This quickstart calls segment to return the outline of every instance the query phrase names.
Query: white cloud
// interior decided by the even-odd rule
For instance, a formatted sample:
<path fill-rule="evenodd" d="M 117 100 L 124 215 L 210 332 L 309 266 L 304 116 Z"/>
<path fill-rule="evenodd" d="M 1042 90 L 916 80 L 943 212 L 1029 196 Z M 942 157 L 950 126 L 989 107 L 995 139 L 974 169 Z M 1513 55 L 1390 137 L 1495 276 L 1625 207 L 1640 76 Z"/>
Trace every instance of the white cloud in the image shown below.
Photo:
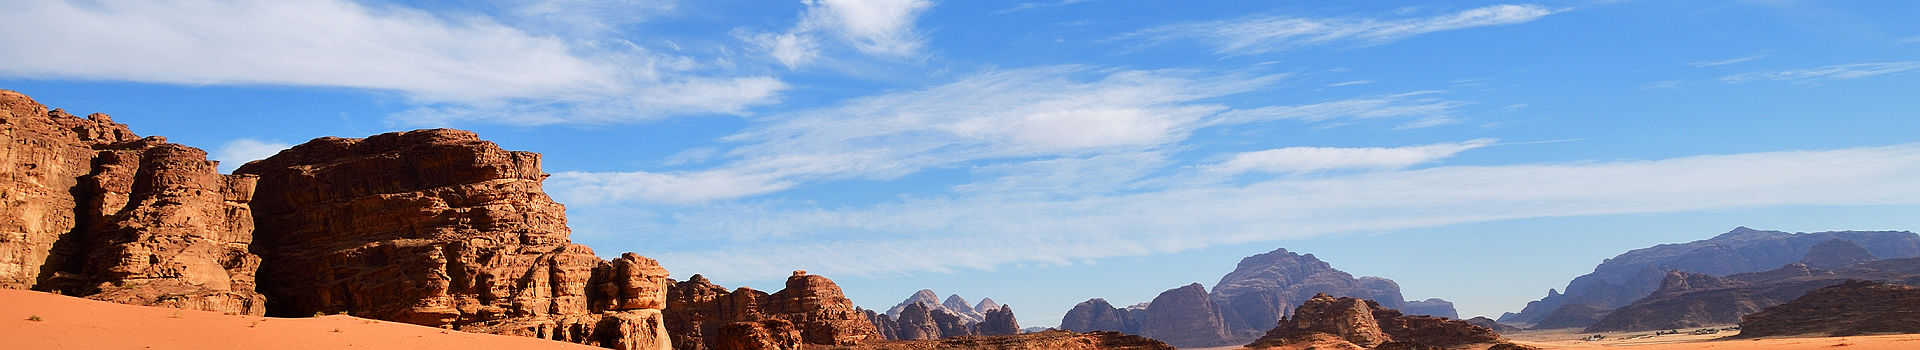
<path fill-rule="evenodd" d="M 1728 59 L 1712 61 L 1703 61 L 1687 63 L 1687 65 L 1697 67 L 1715 67 L 1728 65 L 1760 59 L 1771 55 L 1770 54 L 1762 53 Z"/>
<path fill-rule="evenodd" d="M 562 107 L 567 111 L 620 109 L 619 121 L 645 120 L 676 114 L 738 113 L 743 106 L 770 102 L 782 86 L 768 78 L 697 74 L 699 63 L 687 58 L 652 53 L 633 45 L 594 45 L 596 38 L 563 38 L 526 31 L 487 17 L 438 15 L 394 5 L 368 6 L 342 0 L 233 1 L 221 0 L 104 0 L 91 2 L 35 1 L 0 3 L 0 46 L 34 49 L 0 50 L 0 76 L 17 78 L 102 80 L 197 85 L 276 85 L 338 87 L 396 92 L 428 111 L 462 111 L 434 114 L 422 118 L 478 118 L 515 123 L 574 122 L 565 114 L 537 114 L 524 118 L 509 111 Z M 680 94 L 691 91 L 704 98 L 657 101 L 657 94 Z M 604 1 L 546 1 L 538 4 L 575 5 Z M 730 84 L 738 88 L 725 92 L 701 92 Z"/>
<path fill-rule="evenodd" d="M 1326 85 L 1326 87 L 1337 87 L 1350 86 L 1370 84 L 1375 82 L 1371 80 L 1356 80 L 1354 81 L 1349 81 L 1337 83 Z"/>
<path fill-rule="evenodd" d="M 1143 37 L 1156 42 L 1195 40 L 1214 46 L 1217 53 L 1228 55 L 1269 54 L 1307 46 L 1349 41 L 1361 45 L 1378 45 L 1429 33 L 1477 27 L 1525 23 L 1554 13 L 1540 5 L 1514 5 L 1508 4 L 1483 7 L 1435 17 L 1402 19 L 1351 18 L 1303 18 L 1262 15 L 1215 21 L 1180 23 L 1155 27 L 1129 34 L 1125 37 Z"/>
<path fill-rule="evenodd" d="M 1303 105 L 1272 106 L 1229 111 L 1213 122 L 1220 124 L 1235 124 L 1277 120 L 1295 120 L 1305 122 L 1320 122 L 1336 120 L 1362 120 L 1388 118 L 1448 119 L 1455 114 L 1455 110 L 1467 103 L 1429 97 L 1440 92 L 1434 91 L 1350 99 Z"/>
<path fill-rule="evenodd" d="M 230 173 L 247 162 L 267 158 L 294 145 L 286 143 L 257 140 L 253 139 L 243 138 L 226 142 L 212 152 L 209 157 L 220 162 L 218 168 L 221 173 Z"/>
<path fill-rule="evenodd" d="M 1864 63 L 1836 65 L 1810 69 L 1763 72 L 1751 72 L 1724 76 L 1720 80 L 1730 83 L 1741 83 L 1759 81 L 1790 81 L 1800 83 L 1809 83 L 1820 80 L 1841 80 L 1861 78 L 1881 75 L 1899 73 L 1920 68 L 1920 61 L 1900 61 L 1896 62 Z"/>
<path fill-rule="evenodd" d="M 1273 173 L 1303 173 L 1328 170 L 1347 169 L 1366 169 L 1383 170 L 1398 169 L 1448 158 L 1463 151 L 1492 145 L 1496 139 L 1476 139 L 1466 142 L 1390 148 L 1373 147 L 1367 148 L 1303 147 L 1291 147 L 1236 154 L 1228 161 L 1209 167 L 1211 171 L 1224 174 L 1237 174 L 1253 171 Z"/>
<path fill-rule="evenodd" d="M 1059 0 L 1051 2 L 1027 2 L 1018 4 L 1014 7 L 993 12 L 995 14 L 1003 14 L 1039 8 L 1062 6 L 1085 2 L 1092 0 Z"/>
<path fill-rule="evenodd" d="M 924 38 L 916 32 L 915 23 L 920 15 L 935 4 L 929 0 L 803 0 L 806 7 L 797 25 L 782 33 L 736 33 L 742 40 L 756 44 L 784 65 L 793 68 L 805 65 L 822 56 L 821 37 L 831 38 L 869 56 L 900 59 L 918 57 L 924 44 Z"/>
<path fill-rule="evenodd" d="M 1657 160 L 1487 166 L 1454 166 L 1375 172 L 1336 177 L 1286 177 L 1244 185 L 1210 183 L 1126 193 L 1075 193 L 1062 197 L 965 196 L 953 198 L 906 198 L 870 207 L 831 209 L 810 208 L 722 207 L 680 212 L 653 229 L 698 237 L 748 237 L 720 248 L 657 254 L 656 258 L 675 262 L 674 270 L 705 273 L 737 280 L 778 279 L 771 273 L 799 268 L 831 275 L 883 275 L 959 269 L 985 269 L 1025 262 L 1069 264 L 1081 260 L 1174 252 L 1224 244 L 1276 240 L 1351 232 L 1369 232 L 1521 218 L 1666 212 L 1767 206 L 1920 204 L 1920 151 L 1920 143 L 1885 147 L 1697 156 Z M 990 246 L 997 249 L 931 249 L 927 247 Z"/>

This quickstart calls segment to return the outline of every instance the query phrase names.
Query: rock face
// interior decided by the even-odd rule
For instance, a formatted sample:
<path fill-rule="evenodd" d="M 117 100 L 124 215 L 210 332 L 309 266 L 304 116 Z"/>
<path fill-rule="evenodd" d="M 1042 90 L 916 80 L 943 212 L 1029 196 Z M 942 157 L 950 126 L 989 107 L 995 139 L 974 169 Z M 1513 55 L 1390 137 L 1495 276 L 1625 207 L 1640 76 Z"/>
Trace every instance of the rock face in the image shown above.
<path fill-rule="evenodd" d="M 1368 300 L 1347 297 L 1337 298 L 1319 293 L 1303 303 L 1294 314 L 1279 321 L 1277 326 L 1246 347 L 1253 348 L 1268 348 L 1305 344 L 1334 348 L 1451 348 L 1506 343 L 1494 330 L 1461 321 L 1431 316 L 1407 316 Z"/>
<path fill-rule="evenodd" d="M 1920 288 L 1869 281 L 1850 281 L 1812 291 L 1799 298 L 1745 317 L 1741 323 L 1742 331 L 1737 337 L 1746 338 L 1816 334 L 1826 336 L 1845 336 L 1880 333 L 1920 333 L 1920 295 Z"/>
<path fill-rule="evenodd" d="M 882 339 L 873 322 L 867 319 L 868 310 L 856 310 L 837 285 L 827 278 L 797 271 L 787 281 L 783 290 L 770 294 L 744 287 L 729 292 L 700 275 L 691 276 L 688 281 L 671 284 L 666 294 L 666 327 L 675 349 L 687 350 L 710 349 L 794 349 L 806 344 L 836 346 L 853 345 Z"/>
<path fill-rule="evenodd" d="M 1201 284 L 1196 283 L 1166 291 L 1157 296 L 1146 311 L 1141 324 L 1141 335 L 1162 341 L 1177 347 L 1208 347 L 1228 345 L 1235 343 L 1228 336 L 1228 328 Z"/>
<path fill-rule="evenodd" d="M 1424 315 L 1451 318 L 1458 318 L 1457 312 L 1452 302 L 1437 298 L 1431 298 L 1420 301 L 1406 301 L 1403 305 L 1403 313 L 1411 315 Z"/>
<path fill-rule="evenodd" d="M 1021 330 L 1010 306 L 1001 306 L 988 310 L 985 314 L 985 320 L 975 326 L 974 334 L 981 335 L 1008 335 L 1019 334 Z"/>
<path fill-rule="evenodd" d="M 1496 320 L 1485 317 L 1478 316 L 1476 317 L 1464 320 L 1464 321 L 1474 325 L 1488 328 L 1498 333 L 1505 334 L 1522 331 L 1522 329 L 1497 322 Z"/>
<path fill-rule="evenodd" d="M 253 193 L 254 177 L 220 175 L 203 150 L 169 143 L 160 137 L 140 138 L 102 113 L 79 118 L 58 109 L 51 110 L 19 92 L 0 90 L 0 163 L 0 233 L 0 288 L 41 290 L 129 304 L 183 308 L 260 316 L 265 310 L 265 297 L 255 291 L 254 276 L 261 260 L 246 249 L 253 239 L 253 223 L 247 203 Z"/>
<path fill-rule="evenodd" d="M 1826 269 L 1841 267 L 1872 261 L 1878 259 L 1870 251 L 1853 242 L 1841 239 L 1833 239 L 1816 244 L 1810 248 L 1805 257 L 1799 262 L 1813 268 Z"/>
<path fill-rule="evenodd" d="M 1789 233 L 1777 231 L 1763 231 L 1740 227 L 1726 233 L 1704 240 L 1678 244 L 1666 244 L 1625 252 L 1598 265 L 1592 273 L 1578 277 L 1569 283 L 1565 295 L 1553 290 L 1543 299 L 1529 303 L 1520 313 L 1501 317 L 1502 322 L 1530 324 L 1541 322 L 1549 314 L 1568 304 L 1583 304 L 1603 309 L 1611 309 L 1624 306 L 1649 295 L 1657 289 L 1668 271 L 1679 270 L 1718 276 L 1773 270 L 1783 265 L 1801 261 L 1818 244 L 1838 239 L 1863 247 L 1875 258 L 1899 258 L 1920 256 L 1920 235 L 1902 231 L 1849 231 L 1806 233 Z"/>
<path fill-rule="evenodd" d="M 1128 310 L 1114 307 L 1103 298 L 1095 298 L 1075 305 L 1064 317 L 1060 325 L 1061 329 L 1077 332 L 1109 331 L 1136 334 L 1140 334 L 1140 325 L 1135 316 Z"/>
<path fill-rule="evenodd" d="M 1281 248 L 1242 259 L 1233 271 L 1226 275 L 1214 286 L 1211 296 L 1213 303 L 1219 306 L 1229 329 L 1229 334 L 1243 342 L 1258 336 L 1284 316 L 1291 314 L 1293 308 L 1316 294 L 1350 295 L 1372 300 L 1378 300 L 1386 307 L 1397 309 L 1407 308 L 1398 284 L 1389 279 L 1371 276 L 1358 278 L 1336 269 L 1311 254 L 1301 255 Z M 1450 302 L 1438 299 L 1416 302 L 1418 313 L 1453 317 L 1457 315 Z"/>
<path fill-rule="evenodd" d="M 1061 330 L 1045 331 L 1015 335 L 989 336 L 969 336 L 931 340 L 903 341 L 892 341 L 844 347 L 827 347 L 829 349 L 876 350 L 978 349 L 1039 350 L 1171 350 L 1175 348 L 1157 340 L 1115 332 L 1097 332 L 1077 333 Z"/>
<path fill-rule="evenodd" d="M 1608 315 L 1611 310 L 1583 304 L 1574 304 L 1563 306 L 1538 322 L 1531 329 L 1585 328 L 1597 322 Z"/>
<path fill-rule="evenodd" d="M 1852 280 L 1868 280 L 1910 285 L 1920 285 L 1920 257 L 1882 260 L 1870 260 L 1832 269 L 1817 269 L 1802 263 L 1793 263 L 1772 271 L 1740 274 L 1723 277 L 1679 271 L 1671 272 L 1654 294 L 1618 309 L 1586 329 L 1590 332 L 1633 331 L 1674 329 L 1737 323 L 1744 316 L 1800 297 L 1810 291 Z M 1809 252 L 1809 261 L 1824 253 Z"/>
<path fill-rule="evenodd" d="M 669 345 L 662 318 L 667 272 L 651 259 L 630 253 L 611 261 L 600 260 L 588 247 L 570 243 L 562 206 L 543 194 L 539 154 L 503 150 L 467 131 L 436 129 L 382 134 L 363 139 L 323 137 L 240 167 L 235 173 L 260 177 L 252 203 L 258 235 L 252 250 L 263 257 L 259 285 L 269 298 L 268 313 L 283 316 L 339 313 L 476 332 L 528 336 L 627 349 L 664 349 Z"/>

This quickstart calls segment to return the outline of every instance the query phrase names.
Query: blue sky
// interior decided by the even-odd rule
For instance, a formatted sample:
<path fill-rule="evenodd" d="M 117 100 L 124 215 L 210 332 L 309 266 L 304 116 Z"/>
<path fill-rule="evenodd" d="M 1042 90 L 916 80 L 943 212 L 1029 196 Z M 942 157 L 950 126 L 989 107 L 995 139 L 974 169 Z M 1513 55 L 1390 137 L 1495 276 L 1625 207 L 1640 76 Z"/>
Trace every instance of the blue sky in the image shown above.
<path fill-rule="evenodd" d="M 1028 325 L 1054 325 L 1072 304 L 1095 296 L 1130 305 L 1189 282 L 1212 283 L 1242 257 L 1282 247 L 1314 254 L 1351 273 L 1395 278 L 1410 299 L 1449 298 L 1468 316 L 1513 311 L 1616 253 L 1647 245 L 1703 239 L 1738 226 L 1795 231 L 1920 228 L 1920 26 L 1911 21 L 1920 4 L 1905 1 L 1183 2 L 1122 0 L 1000 1 L 875 0 L 731 1 L 630 0 L 352 1 L 97 0 L 0 3 L 0 85 L 76 113 L 106 112 L 140 132 L 207 149 L 228 169 L 308 139 L 435 127 L 469 128 L 509 149 L 544 153 L 548 192 L 567 206 L 575 239 L 610 257 L 629 250 L 658 259 L 679 277 L 702 272 L 719 283 L 774 290 L 790 269 L 834 277 L 859 305 L 883 309 L 922 288 L 1012 304 Z"/>

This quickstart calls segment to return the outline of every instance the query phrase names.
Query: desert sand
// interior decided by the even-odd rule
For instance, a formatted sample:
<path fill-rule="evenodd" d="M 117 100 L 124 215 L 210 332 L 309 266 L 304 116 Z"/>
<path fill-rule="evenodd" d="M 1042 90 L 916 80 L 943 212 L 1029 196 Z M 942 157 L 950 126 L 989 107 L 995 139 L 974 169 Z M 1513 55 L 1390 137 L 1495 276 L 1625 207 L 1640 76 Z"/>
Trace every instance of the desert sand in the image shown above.
<path fill-rule="evenodd" d="M 125 305 L 25 290 L 0 290 L 0 348 L 9 349 L 372 349 L 523 349 L 588 350 L 601 348 L 532 338 L 469 333 L 422 326 L 337 315 L 309 318 L 281 318 L 229 315 L 211 312 Z"/>

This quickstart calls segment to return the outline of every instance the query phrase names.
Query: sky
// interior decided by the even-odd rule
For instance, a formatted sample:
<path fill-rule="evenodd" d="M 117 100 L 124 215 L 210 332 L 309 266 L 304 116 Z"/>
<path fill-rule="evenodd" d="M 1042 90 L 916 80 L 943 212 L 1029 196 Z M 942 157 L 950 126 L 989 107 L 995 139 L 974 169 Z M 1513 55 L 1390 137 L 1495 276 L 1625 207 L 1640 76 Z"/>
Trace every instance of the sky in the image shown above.
<path fill-rule="evenodd" d="M 1491 2 L 1301 1 L 566 0 L 410 1 L 49 0 L 0 2 L 0 86 L 77 114 L 105 112 L 139 133 L 205 149 L 227 170 L 313 138 L 445 127 L 472 130 L 505 148 L 543 153 L 549 194 L 567 207 L 574 240 L 609 258 L 630 250 L 657 259 L 679 279 L 700 272 L 719 284 L 776 291 L 792 269 L 830 277 L 860 306 L 884 310 L 922 288 L 1012 305 L 1025 326 L 1053 326 L 1074 303 L 1098 296 L 1125 306 L 1195 281 L 1210 287 L 1242 257 L 1282 248 L 1314 255 L 1349 273 L 1396 279 L 1409 299 L 1447 298 L 1467 317 L 1512 312 L 1626 249 L 1709 238 L 1738 226 L 1794 231 L 1920 229 L 1920 30 L 1920 3 L 1905 1 L 1582 1 Z"/>

